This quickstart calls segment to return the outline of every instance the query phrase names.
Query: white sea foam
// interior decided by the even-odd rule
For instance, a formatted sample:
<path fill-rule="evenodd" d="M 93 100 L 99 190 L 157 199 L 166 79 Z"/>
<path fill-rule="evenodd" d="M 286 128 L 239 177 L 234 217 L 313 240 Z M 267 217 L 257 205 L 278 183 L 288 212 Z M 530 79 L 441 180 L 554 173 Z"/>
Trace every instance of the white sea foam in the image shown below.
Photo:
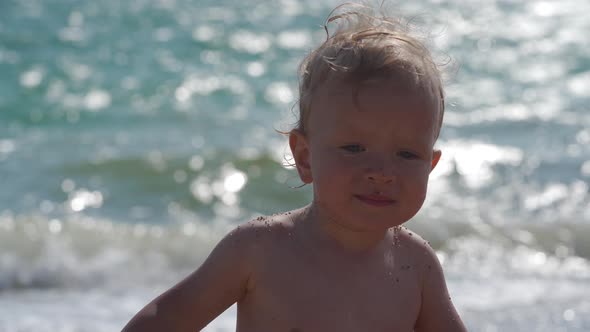
<path fill-rule="evenodd" d="M 298 31 L 286 31 L 280 32 L 277 38 L 277 43 L 279 47 L 287 49 L 300 49 L 308 47 L 311 42 L 311 36 L 308 31 L 302 30 Z"/>
<path fill-rule="evenodd" d="M 38 86 L 42 81 L 44 76 L 44 72 L 42 68 L 34 68 L 22 73 L 20 77 L 20 82 L 23 87 L 30 88 L 34 88 Z"/>
<path fill-rule="evenodd" d="M 229 41 L 230 46 L 236 50 L 246 52 L 252 54 L 258 54 L 267 51 L 271 47 L 272 43 L 271 39 L 269 35 L 256 33 L 246 30 L 240 30 L 235 32 L 230 36 Z"/>
<path fill-rule="evenodd" d="M 285 82 L 272 82 L 266 89 L 265 94 L 265 98 L 267 101 L 279 104 L 288 104 L 294 101 L 294 94 L 292 90 L 289 85 Z"/>
<path fill-rule="evenodd" d="M 87 109 L 91 111 L 97 111 L 110 106 L 111 102 L 111 97 L 110 93 L 104 90 L 96 89 L 90 91 L 85 95 L 84 100 L 84 104 Z"/>
<path fill-rule="evenodd" d="M 443 176 L 448 176 L 454 172 L 457 172 L 465 180 L 467 185 L 473 188 L 481 187 L 489 183 L 492 179 L 494 175 L 493 167 L 500 164 L 518 165 L 522 162 L 523 154 L 519 149 L 507 146 L 503 147 L 481 142 L 471 141 L 454 140 L 440 144 L 444 146 L 444 157 L 434 170 L 432 176 L 433 179 Z"/>

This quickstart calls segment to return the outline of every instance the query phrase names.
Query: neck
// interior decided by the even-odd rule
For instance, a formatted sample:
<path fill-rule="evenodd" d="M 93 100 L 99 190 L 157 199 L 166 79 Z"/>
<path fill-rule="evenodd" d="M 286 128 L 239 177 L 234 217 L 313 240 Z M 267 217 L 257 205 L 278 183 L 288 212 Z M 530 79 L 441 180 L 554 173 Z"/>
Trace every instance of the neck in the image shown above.
<path fill-rule="evenodd" d="M 382 247 L 388 234 L 388 230 L 361 230 L 353 229 L 342 223 L 324 214 L 314 202 L 303 210 L 303 225 L 310 240 L 315 242 L 322 247 L 329 247 L 333 249 L 350 253 L 368 254 Z"/>

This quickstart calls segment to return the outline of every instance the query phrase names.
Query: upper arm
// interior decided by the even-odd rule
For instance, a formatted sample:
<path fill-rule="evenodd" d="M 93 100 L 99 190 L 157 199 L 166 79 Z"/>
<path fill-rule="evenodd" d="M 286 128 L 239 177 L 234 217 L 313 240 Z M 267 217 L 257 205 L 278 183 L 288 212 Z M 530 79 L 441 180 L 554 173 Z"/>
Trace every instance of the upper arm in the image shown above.
<path fill-rule="evenodd" d="M 416 332 L 425 332 L 429 331 L 444 332 L 460 332 L 467 331 L 453 304 L 449 295 L 442 268 L 434 251 L 430 246 L 425 245 L 426 254 L 424 255 L 425 263 L 422 291 L 422 297 L 421 306 L 415 329 Z"/>
<path fill-rule="evenodd" d="M 246 294 L 250 274 L 249 251 L 248 231 L 239 228 L 221 240 L 201 266 L 187 277 L 155 299 L 140 311 L 124 328 L 124 332 L 141 331 L 195 331 L 201 329 L 222 312 Z"/>

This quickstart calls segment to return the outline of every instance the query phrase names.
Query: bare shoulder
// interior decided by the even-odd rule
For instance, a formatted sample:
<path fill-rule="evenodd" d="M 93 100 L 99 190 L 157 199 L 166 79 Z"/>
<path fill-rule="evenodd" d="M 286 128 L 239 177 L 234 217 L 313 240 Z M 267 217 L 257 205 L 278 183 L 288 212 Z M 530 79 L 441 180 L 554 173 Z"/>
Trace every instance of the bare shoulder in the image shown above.
<path fill-rule="evenodd" d="M 242 250 L 246 251 L 248 256 L 247 259 L 255 261 L 262 259 L 270 251 L 276 251 L 285 245 L 285 241 L 291 238 L 292 233 L 294 230 L 294 224 L 292 215 L 296 214 L 296 211 L 263 216 L 259 216 L 252 219 L 237 226 L 226 236 L 227 241 L 234 242 Z"/>
<path fill-rule="evenodd" d="M 259 216 L 237 226 L 233 231 L 228 234 L 228 237 L 235 236 L 238 241 L 244 241 L 250 244 L 249 246 L 251 250 L 265 249 L 268 246 L 275 246 L 277 241 L 285 240 L 285 237 L 290 235 L 293 230 L 294 225 L 291 216 L 292 212 L 286 212 L 267 216 Z"/>
<path fill-rule="evenodd" d="M 410 260 L 421 267 L 425 270 L 430 270 L 440 265 L 438 258 L 435 251 L 427 240 L 423 239 L 420 235 L 405 227 L 399 227 L 398 231 L 394 231 L 394 241 L 396 241 L 396 245 L 405 249 L 404 251 Z"/>
<path fill-rule="evenodd" d="M 396 241 L 398 241 L 398 246 L 404 249 L 404 256 L 406 256 L 407 261 L 415 266 L 420 274 L 419 276 L 424 287 L 423 291 L 427 291 L 428 285 L 436 284 L 442 287 L 446 290 L 446 284 L 441 263 L 438 258 L 435 250 L 431 247 L 429 242 L 416 233 L 405 227 L 400 227 L 396 235 Z"/>
<path fill-rule="evenodd" d="M 415 247 L 422 247 L 429 246 L 429 242 L 424 239 L 417 233 L 411 230 L 404 226 L 400 226 L 397 230 L 394 230 L 397 240 L 404 241 L 405 244 Z"/>

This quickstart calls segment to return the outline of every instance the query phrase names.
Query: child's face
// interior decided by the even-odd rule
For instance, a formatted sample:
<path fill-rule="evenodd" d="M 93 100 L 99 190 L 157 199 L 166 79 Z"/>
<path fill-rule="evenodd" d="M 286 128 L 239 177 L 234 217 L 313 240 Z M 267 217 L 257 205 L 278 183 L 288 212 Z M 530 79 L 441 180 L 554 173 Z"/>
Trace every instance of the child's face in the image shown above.
<path fill-rule="evenodd" d="M 306 133 L 295 132 L 291 135 L 290 142 L 302 180 L 308 183 L 313 181 L 314 193 L 314 202 L 321 216 L 357 231 L 381 230 L 402 224 L 416 214 L 422 205 L 426 195 L 428 176 L 440 158 L 440 151 L 433 150 L 437 120 L 437 97 L 401 90 L 395 83 L 387 81 L 368 85 L 358 88 L 355 102 L 353 86 L 345 83 L 329 82 L 318 90 L 313 100 Z"/>

